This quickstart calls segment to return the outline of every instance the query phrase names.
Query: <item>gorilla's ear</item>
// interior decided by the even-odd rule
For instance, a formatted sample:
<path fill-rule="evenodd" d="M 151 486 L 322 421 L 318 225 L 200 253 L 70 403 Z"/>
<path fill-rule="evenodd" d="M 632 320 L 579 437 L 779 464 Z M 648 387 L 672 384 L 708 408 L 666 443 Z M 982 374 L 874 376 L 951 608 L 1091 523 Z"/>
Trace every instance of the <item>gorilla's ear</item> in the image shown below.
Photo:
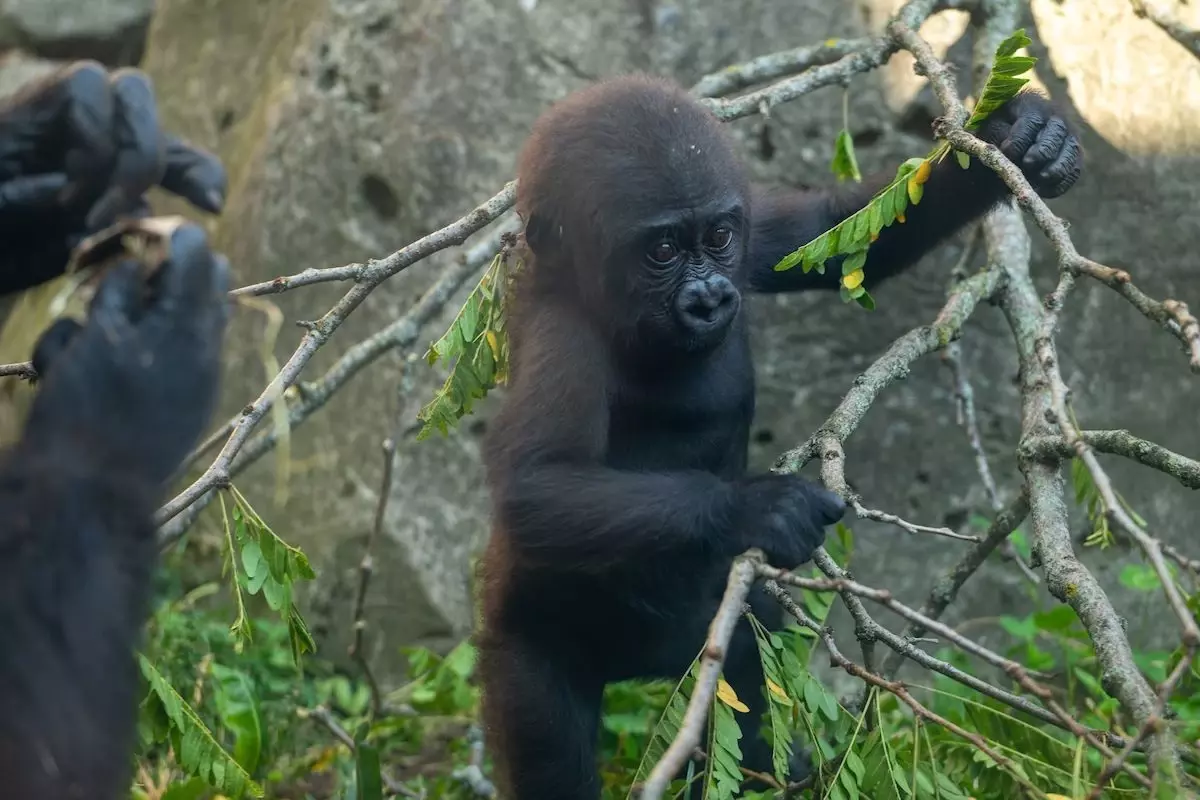
<path fill-rule="evenodd" d="M 544 256 L 558 248 L 561 243 L 561 230 L 554 221 L 538 213 L 532 213 L 527 221 L 524 234 L 526 243 L 536 256 Z"/>

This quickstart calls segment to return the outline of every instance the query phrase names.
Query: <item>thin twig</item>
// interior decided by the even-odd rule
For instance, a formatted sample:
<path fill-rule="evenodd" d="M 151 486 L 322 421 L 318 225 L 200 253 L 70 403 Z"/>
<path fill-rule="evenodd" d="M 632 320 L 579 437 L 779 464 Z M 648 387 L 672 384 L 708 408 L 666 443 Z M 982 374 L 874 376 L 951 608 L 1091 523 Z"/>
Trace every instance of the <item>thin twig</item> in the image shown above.
<path fill-rule="evenodd" d="M 336 739 L 353 753 L 357 753 L 357 742 L 340 724 L 329 710 L 321 705 L 315 708 L 299 710 L 300 715 L 313 720 L 323 726 Z M 381 772 L 381 778 L 386 789 L 390 793 L 415 800 L 424 800 L 423 794 L 407 787 Z"/>
<path fill-rule="evenodd" d="M 252 430 L 288 387 L 296 382 L 302 369 L 342 323 L 379 284 L 415 263 L 448 247 L 461 244 L 472 234 L 494 221 L 512 205 L 516 182 L 510 182 L 503 190 L 455 222 L 420 239 L 382 260 L 371 262 L 360 278 L 333 308 L 309 328 L 293 355 L 256 400 L 245 409 L 229 438 L 214 461 L 194 483 L 159 510 L 156 521 L 160 525 L 173 517 L 208 491 L 228 484 L 232 461 L 249 437 Z"/>
<path fill-rule="evenodd" d="M 37 377 L 37 373 L 33 366 L 31 361 L 0 365 L 0 377 L 15 376 L 25 380 L 35 380 Z"/>
<path fill-rule="evenodd" d="M 384 464 L 374 521 L 366 542 L 359 567 L 359 581 L 353 612 L 353 638 L 349 650 L 350 657 L 358 664 L 369 687 L 371 698 L 372 716 L 378 718 L 383 712 L 383 696 L 364 649 L 364 640 L 366 624 L 365 603 L 374 569 L 374 548 L 381 535 L 392 490 L 396 443 L 402 423 L 398 421 L 391 435 L 384 439 L 381 446 Z M 403 408 L 404 404 L 402 400 L 399 405 Z"/>

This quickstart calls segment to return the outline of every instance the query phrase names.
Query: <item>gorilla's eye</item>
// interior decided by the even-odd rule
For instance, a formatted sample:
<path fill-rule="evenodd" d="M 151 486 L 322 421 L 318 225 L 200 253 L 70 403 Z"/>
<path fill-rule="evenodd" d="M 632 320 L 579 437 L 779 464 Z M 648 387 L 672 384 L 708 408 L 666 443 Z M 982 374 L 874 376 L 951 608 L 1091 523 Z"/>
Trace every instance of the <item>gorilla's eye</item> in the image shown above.
<path fill-rule="evenodd" d="M 661 264 L 669 264 L 676 258 L 677 250 L 671 242 L 663 240 L 652 246 L 649 252 L 649 257 L 655 262 Z"/>
<path fill-rule="evenodd" d="M 731 229 L 721 225 L 710 232 L 709 243 L 712 248 L 718 250 L 723 250 L 729 246 L 732 240 L 733 236 Z"/>

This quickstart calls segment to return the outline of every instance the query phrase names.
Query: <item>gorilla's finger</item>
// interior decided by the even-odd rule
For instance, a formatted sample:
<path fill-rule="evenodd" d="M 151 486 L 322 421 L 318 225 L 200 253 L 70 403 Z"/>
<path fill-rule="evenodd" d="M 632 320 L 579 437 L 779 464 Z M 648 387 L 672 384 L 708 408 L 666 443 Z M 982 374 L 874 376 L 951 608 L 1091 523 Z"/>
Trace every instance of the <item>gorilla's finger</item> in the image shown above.
<path fill-rule="evenodd" d="M 48 209 L 57 206 L 61 194 L 69 184 L 66 173 L 57 172 L 16 178 L 0 184 L 0 214 L 17 209 L 26 210 Z"/>
<path fill-rule="evenodd" d="M 59 318 L 41 336 L 35 345 L 31 360 L 32 364 L 40 379 L 44 379 L 49 373 L 58 356 L 64 351 L 83 326 L 72 318 Z"/>
<path fill-rule="evenodd" d="M 1051 199 L 1060 196 L 1073 186 L 1082 172 L 1082 153 L 1078 140 L 1071 136 L 1066 142 L 1055 161 L 1043 169 L 1040 175 L 1043 185 L 1039 192 L 1044 198 Z"/>
<path fill-rule="evenodd" d="M 165 152 L 166 166 L 160 185 L 167 190 L 182 197 L 198 208 L 215 214 L 222 210 L 227 188 L 227 174 L 220 160 L 214 155 L 200 148 L 190 145 L 173 135 L 165 135 L 163 139 Z"/>
<path fill-rule="evenodd" d="M 112 326 L 123 325 L 136 321 L 141 314 L 141 304 L 142 288 L 139 265 L 133 259 L 125 259 L 109 270 L 100 283 L 89 307 L 89 319 L 103 326 Z"/>
<path fill-rule="evenodd" d="M 138 70 L 122 70 L 115 74 L 112 84 L 114 103 L 113 134 L 117 149 L 115 163 L 108 182 L 109 188 L 90 210 L 87 220 L 89 226 L 97 227 L 112 222 L 119 215 L 135 204 L 137 200 L 162 178 L 164 171 L 164 156 L 159 133 L 157 112 L 150 78 Z"/>
<path fill-rule="evenodd" d="M 1022 166 L 1029 168 L 1041 166 L 1052 163 L 1059 154 L 1069 135 L 1069 131 L 1064 120 L 1053 116 L 1042 128 L 1033 144 L 1024 156 Z"/>
<path fill-rule="evenodd" d="M 1000 149 L 1007 157 L 1019 163 L 1034 143 L 1045 121 L 1041 114 L 1028 114 L 1021 117 L 1013 124 L 1005 141 L 1001 143 Z"/>
<path fill-rule="evenodd" d="M 1069 137 L 1058 152 L 1058 157 L 1047 166 L 1043 167 L 1040 175 L 1045 183 L 1054 184 L 1065 181 L 1075 182 L 1082 170 L 1083 157 L 1079 147 L 1079 139 Z"/>
<path fill-rule="evenodd" d="M 113 138 L 114 98 L 106 71 L 99 63 L 87 61 L 73 67 L 57 86 L 59 108 L 54 110 L 68 142 L 68 163 L 64 165 L 71 180 L 91 184 L 103 181 L 111 168 L 116 149 Z"/>
<path fill-rule="evenodd" d="M 171 258 L 161 269 L 158 276 L 158 308 L 162 313 L 171 315 L 183 313 L 200 316 L 226 305 L 229 280 L 228 261 L 210 251 L 205 231 L 197 225 L 189 223 L 181 226 L 172 235 L 170 246 Z"/>

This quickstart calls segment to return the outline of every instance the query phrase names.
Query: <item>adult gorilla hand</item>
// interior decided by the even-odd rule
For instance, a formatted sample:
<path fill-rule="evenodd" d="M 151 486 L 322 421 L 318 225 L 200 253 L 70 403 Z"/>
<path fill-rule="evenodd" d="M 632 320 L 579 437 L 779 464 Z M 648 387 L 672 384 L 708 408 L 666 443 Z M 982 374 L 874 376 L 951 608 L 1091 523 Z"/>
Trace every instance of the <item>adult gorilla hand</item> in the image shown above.
<path fill-rule="evenodd" d="M 225 171 L 216 157 L 161 132 L 151 82 L 143 72 L 122 69 L 110 74 L 96 62 L 79 62 L 38 83 L 30 84 L 0 107 L 0 294 L 31 287 L 62 274 L 72 249 L 82 238 L 113 223 L 120 216 L 144 216 L 147 212 L 144 194 L 157 184 L 212 214 L 222 210 L 227 181 Z"/>
<path fill-rule="evenodd" d="M 227 260 L 209 250 L 203 229 L 189 223 L 174 231 L 170 245 L 171 258 L 157 270 L 146 293 L 136 262 L 127 260 L 114 267 L 98 286 L 85 324 L 61 318 L 45 332 L 37 345 L 32 359 L 40 377 L 40 389 L 32 406 L 22 446 L 34 452 L 63 452 L 64 463 L 84 460 L 159 488 L 171 478 L 200 436 L 211 415 L 216 399 L 221 347 L 229 312 Z"/>

